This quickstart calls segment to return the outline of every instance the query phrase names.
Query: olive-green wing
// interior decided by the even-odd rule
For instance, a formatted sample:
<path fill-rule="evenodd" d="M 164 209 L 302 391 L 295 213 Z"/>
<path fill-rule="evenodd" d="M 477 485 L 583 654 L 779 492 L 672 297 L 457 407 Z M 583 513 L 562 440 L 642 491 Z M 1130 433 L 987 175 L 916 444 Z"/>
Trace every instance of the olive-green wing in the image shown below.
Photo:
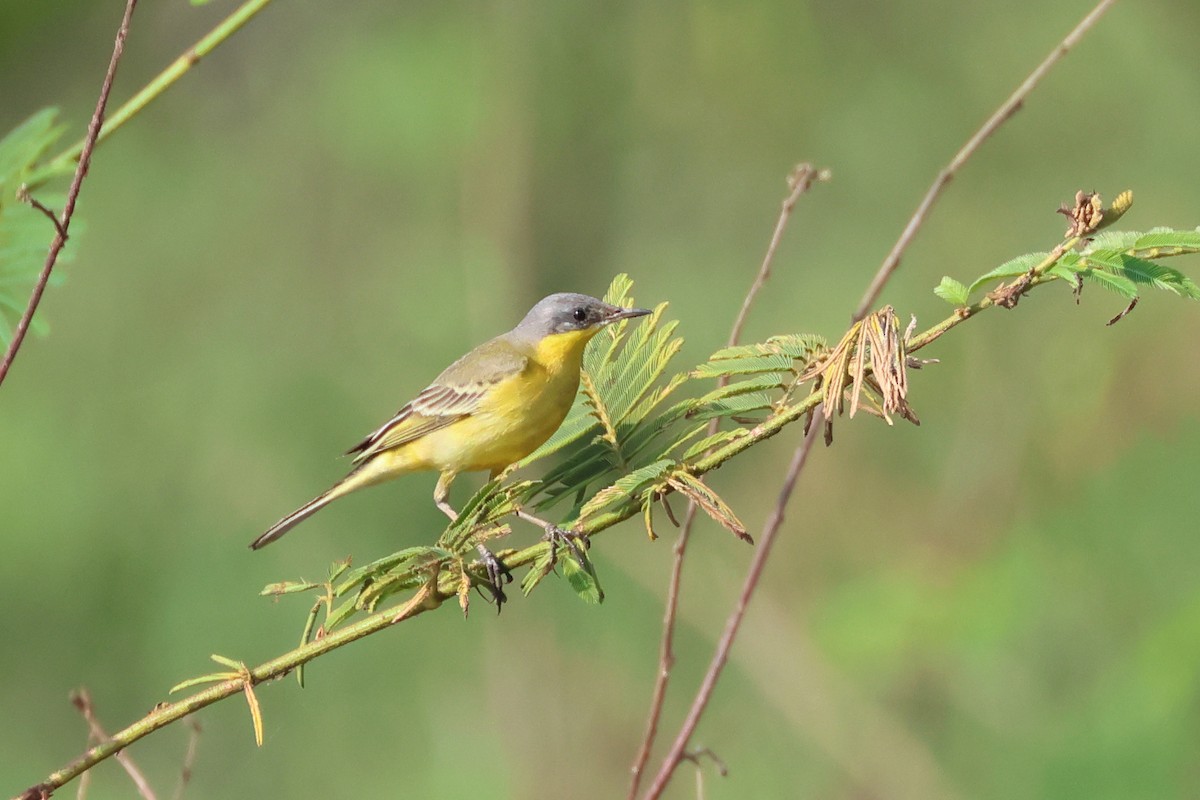
<path fill-rule="evenodd" d="M 359 464 L 379 453 L 411 442 L 469 416 L 477 410 L 481 401 L 493 385 L 524 370 L 529 358 L 503 336 L 478 347 L 451 365 L 429 386 L 423 390 L 383 425 L 347 452 L 355 455 L 354 462 Z"/>

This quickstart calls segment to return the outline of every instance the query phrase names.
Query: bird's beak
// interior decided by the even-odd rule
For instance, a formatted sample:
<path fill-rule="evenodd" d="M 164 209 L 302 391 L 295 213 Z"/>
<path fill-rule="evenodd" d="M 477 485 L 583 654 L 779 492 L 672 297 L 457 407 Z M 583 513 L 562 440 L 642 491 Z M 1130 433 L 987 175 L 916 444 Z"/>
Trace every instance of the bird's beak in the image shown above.
<path fill-rule="evenodd" d="M 614 307 L 612 312 L 604 319 L 604 324 L 610 324 L 620 320 L 634 318 L 648 315 L 652 313 L 652 309 L 636 308 L 624 308 Z"/>

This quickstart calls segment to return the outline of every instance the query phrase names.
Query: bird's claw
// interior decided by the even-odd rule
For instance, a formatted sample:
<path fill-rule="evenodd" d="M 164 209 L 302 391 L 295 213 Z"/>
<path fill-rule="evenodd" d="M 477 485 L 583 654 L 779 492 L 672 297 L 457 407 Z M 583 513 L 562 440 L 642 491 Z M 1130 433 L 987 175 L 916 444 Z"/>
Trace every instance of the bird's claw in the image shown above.
<path fill-rule="evenodd" d="M 497 607 L 497 613 L 501 611 L 503 605 L 508 599 L 503 589 L 504 584 L 513 582 L 513 575 L 510 569 L 489 550 L 482 545 L 477 545 L 477 549 L 480 555 L 480 559 L 485 568 L 488 577 L 487 586 Z"/>
<path fill-rule="evenodd" d="M 559 547 L 564 547 L 569 550 L 578 563 L 582 565 L 586 563 L 586 557 L 583 550 L 590 549 L 590 540 L 587 534 L 577 532 L 554 525 L 549 525 L 543 539 L 551 544 L 552 552 L 551 563 L 557 563 L 557 552 Z M 583 549 L 580 549 L 579 543 L 583 544 Z"/>

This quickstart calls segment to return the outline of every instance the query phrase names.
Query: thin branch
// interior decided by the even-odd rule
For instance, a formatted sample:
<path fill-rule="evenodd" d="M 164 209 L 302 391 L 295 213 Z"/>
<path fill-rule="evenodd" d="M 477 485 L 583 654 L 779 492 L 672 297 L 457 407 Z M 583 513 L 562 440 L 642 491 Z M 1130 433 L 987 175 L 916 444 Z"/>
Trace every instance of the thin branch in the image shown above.
<path fill-rule="evenodd" d="M 828 181 L 832 175 L 828 169 L 817 170 L 809 163 L 803 163 L 794 167 L 788 178 L 790 193 L 783 201 L 782 208 L 761 266 L 744 300 L 731 330 L 727 346 L 732 347 L 739 343 L 742 331 L 751 308 L 758 294 L 771 274 L 771 267 L 778 247 L 791 214 L 800 197 L 809 191 L 815 181 Z"/>
<path fill-rule="evenodd" d="M 103 81 L 97 104 L 80 151 L 79 162 L 76 168 L 54 238 L 28 303 L 17 325 L 12 339 L 0 363 L 0 384 L 2 384 L 24 339 L 61 251 L 67 240 L 67 234 L 83 179 L 87 173 L 92 153 L 99 135 L 116 71 L 122 56 L 130 22 L 137 0 L 127 0 L 121 23 L 118 29 L 110 62 Z"/>
<path fill-rule="evenodd" d="M 28 185 L 23 183 L 18 189 L 17 194 L 17 199 L 28 204 L 47 217 L 54 227 L 57 232 L 65 242 L 68 237 L 67 231 L 63 226 L 62 222 L 55 216 L 54 212 L 30 194 Z"/>
<path fill-rule="evenodd" d="M 627 797 L 631 800 L 636 797 L 645 765 L 649 758 L 657 732 L 672 669 L 675 663 L 674 640 L 682 571 L 691 531 L 699 506 L 693 501 L 689 503 L 681 529 L 673 548 L 673 562 L 664 612 L 663 627 L 660 643 L 659 662 L 644 734 L 631 771 L 631 782 Z"/>
<path fill-rule="evenodd" d="M 71 702 L 81 714 L 89 727 L 90 736 L 100 743 L 108 741 L 108 735 L 95 717 L 94 710 L 90 694 L 86 688 L 81 688 L 71 693 Z M 140 796 L 146 800 L 156 800 L 156 796 L 146 777 L 133 761 L 129 754 L 124 752 L 119 752 L 114 756 L 135 785 Z"/>
<path fill-rule="evenodd" d="M 1051 52 L 1012 94 L 963 146 L 949 163 L 938 175 L 877 272 L 852 317 L 853 322 L 865 317 L 875 303 L 892 274 L 899 266 L 901 259 L 945 187 L 981 145 L 1023 106 L 1026 98 L 1044 77 L 1088 32 L 1116 0 L 1101 0 Z"/>
<path fill-rule="evenodd" d="M 689 742 L 720 678 L 751 598 L 757 586 L 776 537 L 784 519 L 784 511 L 814 445 L 824 426 L 820 408 L 813 411 L 813 420 L 806 435 L 794 453 L 772 514 L 765 524 L 735 607 L 728 619 L 705 676 L 682 726 L 645 797 L 649 800 L 660 797 L 676 768 L 685 757 Z"/>
<path fill-rule="evenodd" d="M 663 627 L 660 643 L 659 663 L 644 735 L 631 770 L 631 781 L 627 797 L 631 800 L 636 797 L 643 772 L 654 743 L 675 658 L 673 647 L 682 572 L 691 531 L 697 514 L 698 506 L 693 500 L 688 506 L 685 518 L 673 549 L 673 562 L 664 614 Z M 799 198 L 809 190 L 814 181 L 827 181 L 831 175 L 828 170 L 817 170 L 808 162 L 795 166 L 788 177 L 789 195 L 783 200 L 780 213 L 765 255 L 758 272 L 745 297 L 731 330 L 727 343 L 730 348 L 737 345 L 750 310 L 758 294 L 770 276 L 773 260 L 784 231 Z M 713 419 L 709 425 L 707 435 L 715 434 L 720 419 Z M 719 384 L 724 386 L 729 380 L 727 376 L 720 379 Z"/>
<path fill-rule="evenodd" d="M 179 782 L 173 796 L 174 800 L 181 800 L 191 779 L 197 753 L 199 740 L 203 730 L 195 717 L 189 718 L 190 730 L 187 746 L 181 767 Z"/>

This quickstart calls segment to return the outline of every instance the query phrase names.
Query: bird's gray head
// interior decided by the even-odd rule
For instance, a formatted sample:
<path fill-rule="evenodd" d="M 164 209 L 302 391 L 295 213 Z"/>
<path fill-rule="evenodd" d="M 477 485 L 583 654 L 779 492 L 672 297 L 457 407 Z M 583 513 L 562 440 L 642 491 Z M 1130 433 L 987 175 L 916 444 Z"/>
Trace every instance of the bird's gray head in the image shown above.
<path fill-rule="evenodd" d="M 616 321 L 651 314 L 649 309 L 617 307 L 591 296 L 574 293 L 558 293 L 545 297 L 532 308 L 514 331 L 534 339 L 541 339 L 549 335 L 594 330 Z"/>

